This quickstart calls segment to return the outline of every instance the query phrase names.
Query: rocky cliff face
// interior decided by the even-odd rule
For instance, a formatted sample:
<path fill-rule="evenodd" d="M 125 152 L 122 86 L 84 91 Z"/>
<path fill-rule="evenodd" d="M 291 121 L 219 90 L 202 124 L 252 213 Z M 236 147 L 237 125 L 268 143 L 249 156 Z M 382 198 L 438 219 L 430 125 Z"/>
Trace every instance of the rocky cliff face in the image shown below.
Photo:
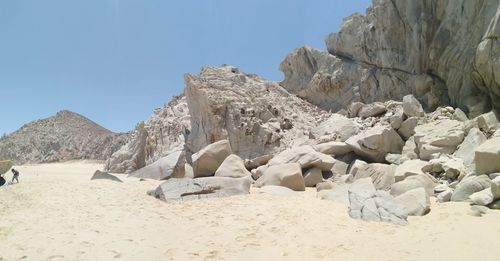
<path fill-rule="evenodd" d="M 123 145 L 125 140 L 125 135 L 121 134 L 115 134 L 93 122 L 81 115 L 68 111 L 61 111 L 54 116 L 49 118 L 35 121 L 27 124 L 15 132 L 0 140 L 0 158 L 12 160 L 17 164 L 30 163 L 51 162 L 76 159 L 87 159 L 104 160 L 111 156 L 111 154 Z"/>
<path fill-rule="evenodd" d="M 299 48 L 290 54 L 282 63 L 280 68 L 285 73 L 285 80 L 280 84 L 286 89 L 325 109 L 339 110 L 356 101 L 367 103 L 391 99 L 399 100 L 406 94 L 414 94 L 429 109 L 434 109 L 438 106 L 449 104 L 460 107 L 475 116 L 488 109 L 493 104 L 496 108 L 500 108 L 498 76 L 500 72 L 498 64 L 498 36 L 500 4 L 497 0 L 468 1 L 464 0 L 434 0 L 416 1 L 394 0 L 376 0 L 371 7 L 367 9 L 366 16 L 355 14 L 345 19 L 340 31 L 326 37 L 327 53 L 305 47 Z"/>
<path fill-rule="evenodd" d="M 253 75 L 242 73 L 236 68 L 228 66 L 224 66 L 216 68 L 206 68 L 197 76 L 185 75 L 185 93 L 191 117 L 191 132 L 189 136 L 188 145 L 191 152 L 196 152 L 208 144 L 224 139 L 229 140 L 234 153 L 244 158 L 249 158 L 281 150 L 285 148 L 305 142 L 309 139 L 309 130 L 329 117 L 328 113 L 289 93 L 275 82 L 267 81 Z"/>
<path fill-rule="evenodd" d="M 126 144 L 110 157 L 106 164 L 106 170 L 117 173 L 128 173 L 141 168 L 155 161 L 173 151 L 184 149 L 185 140 L 185 136 L 190 128 L 190 117 L 185 96 L 179 96 L 174 98 L 162 108 L 157 108 L 149 119 L 143 123 L 139 123 L 135 130 L 129 136 Z"/>

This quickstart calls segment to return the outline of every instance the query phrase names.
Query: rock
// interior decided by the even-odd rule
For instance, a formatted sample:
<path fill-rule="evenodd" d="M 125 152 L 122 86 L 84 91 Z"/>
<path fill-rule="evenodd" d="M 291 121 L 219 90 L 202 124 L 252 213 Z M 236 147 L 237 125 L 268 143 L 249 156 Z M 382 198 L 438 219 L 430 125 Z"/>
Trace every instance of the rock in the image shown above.
<path fill-rule="evenodd" d="M 327 171 L 331 170 L 335 162 L 334 158 L 330 156 L 316 151 L 310 146 L 302 146 L 288 149 L 280 153 L 268 162 L 270 166 L 283 164 L 288 163 L 299 163 L 302 169 L 312 168 L 313 167 L 321 169 L 323 171 Z"/>
<path fill-rule="evenodd" d="M 316 184 L 317 193 L 318 192 L 325 190 L 330 190 L 335 188 L 335 184 L 331 181 L 329 180 L 327 180 Z"/>
<path fill-rule="evenodd" d="M 420 103 L 413 95 L 407 95 L 403 97 L 403 106 L 404 114 L 408 116 L 409 117 L 421 117 L 424 115 L 424 111 L 421 104 Z"/>
<path fill-rule="evenodd" d="M 315 138 L 319 138 L 326 135 L 334 135 L 338 137 L 341 141 L 345 141 L 350 137 L 356 134 L 360 131 L 360 126 L 352 120 L 344 116 L 337 114 L 332 114 L 329 119 L 325 121 L 318 126 L 311 129 L 311 133 Z"/>
<path fill-rule="evenodd" d="M 193 169 L 195 177 L 202 177 L 213 176 L 219 167 L 228 156 L 232 154 L 231 147 L 228 140 L 222 140 L 217 142 L 216 142 L 209 145 L 204 148 L 196 153 L 192 155 Z"/>
<path fill-rule="evenodd" d="M 375 196 L 376 190 L 372 182 L 371 178 L 366 178 L 357 180 L 349 187 L 348 192 L 349 203 L 350 205 L 349 210 L 349 214 L 352 218 L 356 218 L 360 219 L 363 215 L 362 210 L 365 204 L 365 201 Z"/>
<path fill-rule="evenodd" d="M 371 178 L 373 184 L 377 190 L 389 190 L 394 183 L 395 182 L 394 175 L 396 167 L 391 165 L 375 163 L 371 164 L 366 164 L 359 167 L 354 176 L 354 180 L 357 180 L 365 178 Z"/>
<path fill-rule="evenodd" d="M 434 190 L 435 184 L 432 179 L 425 174 L 421 175 L 416 175 L 410 176 L 401 181 L 394 183 L 391 188 L 390 194 L 394 196 L 398 196 L 404 193 L 413 189 L 420 188 L 424 188 L 428 196 L 432 196 L 434 194 Z"/>
<path fill-rule="evenodd" d="M 259 167 L 255 169 L 254 168 L 251 172 L 252 174 L 252 178 L 255 180 L 259 179 L 264 173 L 266 169 L 267 170 L 269 166 L 265 165 L 264 165 Z"/>
<path fill-rule="evenodd" d="M 377 126 L 350 138 L 345 142 L 352 147 L 355 153 L 361 157 L 369 161 L 384 163 L 385 161 L 385 155 L 388 153 L 401 153 L 404 143 L 400 137 L 391 127 L 385 126 Z"/>
<path fill-rule="evenodd" d="M 415 128 L 415 133 L 414 138 L 418 148 L 420 159 L 425 160 L 431 159 L 432 154 L 441 153 L 453 154 L 456 150 L 457 146 L 462 143 L 464 136 L 464 123 L 462 122 L 451 120 L 439 120 L 426 124 L 420 125 Z"/>
<path fill-rule="evenodd" d="M 491 209 L 496 209 L 496 210 L 500 209 L 500 200 L 496 200 L 496 201 L 492 203 L 489 205 L 487 206 Z"/>
<path fill-rule="evenodd" d="M 448 189 L 444 191 L 439 193 L 436 198 L 437 202 L 441 203 L 448 202 L 450 201 L 453 193 L 453 191 L 452 189 Z"/>
<path fill-rule="evenodd" d="M 271 185 L 281 186 L 289 188 L 295 191 L 305 191 L 305 186 L 304 179 L 302 175 L 302 170 L 300 164 L 296 163 L 286 163 L 288 164 L 273 165 L 266 169 L 261 177 L 255 182 L 254 186 L 258 188 L 261 187 Z"/>
<path fill-rule="evenodd" d="M 9 160 L 3 160 L 5 161 L 0 161 L 0 175 L 2 175 L 9 171 L 12 167 L 13 165 L 11 161 Z"/>
<path fill-rule="evenodd" d="M 153 163 L 175 151 L 183 150 L 187 152 L 186 157 L 189 164 L 192 153 L 184 148 L 186 139 L 189 133 L 190 125 L 190 118 L 187 103 L 185 96 L 174 96 L 164 107 L 155 109 L 152 116 L 146 121 L 138 124 L 135 130 L 128 135 L 126 143 L 107 160 L 106 165 L 106 170 L 115 173 L 130 173 Z"/>
<path fill-rule="evenodd" d="M 245 159 L 244 163 L 245 167 L 249 170 L 255 169 L 259 167 L 268 163 L 273 157 L 274 156 L 270 154 L 266 154 L 252 159 Z"/>
<path fill-rule="evenodd" d="M 386 161 L 391 164 L 397 165 L 401 164 L 401 160 L 402 156 L 401 154 L 396 154 L 388 153 L 385 158 Z"/>
<path fill-rule="evenodd" d="M 288 188 L 282 186 L 278 186 L 268 185 L 270 186 L 265 186 L 258 189 L 257 192 L 257 193 L 273 195 L 274 196 L 278 196 L 285 197 L 294 195 L 295 193 L 294 191 Z"/>
<path fill-rule="evenodd" d="M 434 189 L 435 194 L 436 193 L 440 193 L 449 189 L 449 186 L 446 184 L 441 184 L 437 185 Z"/>
<path fill-rule="evenodd" d="M 349 164 L 346 163 L 339 160 L 336 160 L 334 164 L 334 165 L 331 170 L 334 176 L 341 176 L 347 174 L 347 171 L 349 167 Z"/>
<path fill-rule="evenodd" d="M 418 216 L 422 216 L 430 211 L 430 200 L 424 188 L 417 188 L 408 191 L 396 197 L 396 201 L 397 200 L 401 201 L 404 206 L 408 209 L 408 215 Z"/>
<path fill-rule="evenodd" d="M 185 164 L 184 165 L 184 170 L 185 172 L 184 177 L 187 178 L 194 178 L 194 174 L 193 167 L 187 163 Z"/>
<path fill-rule="evenodd" d="M 486 189 L 476 192 L 469 196 L 469 199 L 476 205 L 486 206 L 487 205 L 493 202 L 494 200 L 491 188 L 486 188 Z"/>
<path fill-rule="evenodd" d="M 460 108 L 456 108 L 453 115 L 453 119 L 456 120 L 460 121 L 465 122 L 469 120 L 467 116 Z"/>
<path fill-rule="evenodd" d="M 478 125 L 478 126 L 482 131 L 486 133 L 490 133 L 490 134 L 494 132 L 498 129 L 500 129 L 500 123 L 495 113 L 496 112 L 491 111 L 490 112 L 483 114 L 479 116 L 475 119 L 477 121 Z"/>
<path fill-rule="evenodd" d="M 108 180 L 109 180 L 122 183 L 123 181 L 115 176 L 108 173 L 97 170 L 93 175 L 91 178 L 91 180 L 103 179 Z"/>
<path fill-rule="evenodd" d="M 482 144 L 486 141 L 486 136 L 477 128 L 473 128 L 469 130 L 469 131 L 463 142 L 459 145 L 458 149 L 455 154 L 455 157 L 461 158 L 466 166 L 468 166 L 474 163 L 475 154 L 475 150 Z"/>
<path fill-rule="evenodd" d="M 318 183 L 323 182 L 323 177 L 322 172 L 320 169 L 316 168 L 313 168 L 306 171 L 303 176 L 304 178 L 304 182 L 306 187 L 315 187 Z"/>
<path fill-rule="evenodd" d="M 217 177 L 208 177 L 193 179 L 170 179 L 160 185 L 152 194 L 152 196 L 165 201 L 184 201 L 200 199 L 215 198 L 226 197 L 238 195 L 244 195 L 249 194 L 252 180 L 249 176 L 241 178 Z"/>
<path fill-rule="evenodd" d="M 181 178 L 185 176 L 185 163 L 186 165 L 185 155 L 184 151 L 176 151 L 163 158 L 160 159 L 152 164 L 131 173 L 130 176 L 138 178 L 150 179 L 159 180 L 165 180 L 171 178 Z"/>
<path fill-rule="evenodd" d="M 363 103 L 359 102 L 354 102 L 350 104 L 348 110 L 348 117 L 351 118 L 358 117 L 359 113 L 359 112 L 364 105 Z"/>
<path fill-rule="evenodd" d="M 325 154 L 334 155 L 341 155 L 346 154 L 353 151 L 352 147 L 344 142 L 339 142 L 334 141 L 330 142 L 320 144 L 314 145 L 313 144 L 313 148 L 317 151 Z"/>
<path fill-rule="evenodd" d="M 356 160 L 352 162 L 347 170 L 347 175 L 348 173 L 350 177 L 351 175 L 351 180 L 353 181 L 355 176 L 356 176 L 358 170 L 364 166 L 368 164 L 364 161 L 357 159 Z"/>
<path fill-rule="evenodd" d="M 418 160 L 409 160 L 404 162 L 395 168 L 395 182 L 398 182 L 403 180 L 410 176 L 417 175 L 422 175 L 424 174 L 422 170 L 423 167 L 426 166 L 427 162 L 423 161 L 416 159 Z"/>
<path fill-rule="evenodd" d="M 362 106 L 358 113 L 358 116 L 362 118 L 365 118 L 378 116 L 385 113 L 387 110 L 384 104 L 380 102 L 376 102 L 374 103 L 373 103 L 365 105 Z"/>
<path fill-rule="evenodd" d="M 238 156 L 234 154 L 231 154 L 226 158 L 215 172 L 215 176 L 220 177 L 229 177 L 238 178 L 247 176 L 252 174 L 245 168 L 244 161 Z"/>
<path fill-rule="evenodd" d="M 500 137 L 496 137 L 486 141 L 475 150 L 475 158 L 476 172 L 479 174 L 488 174 L 496 172 L 500 172 Z"/>
<path fill-rule="evenodd" d="M 400 135 L 404 140 L 408 140 L 409 138 L 415 134 L 415 128 L 418 124 L 418 118 L 416 117 L 413 117 L 409 118 L 403 122 L 398 130 L 398 132 Z"/>
<path fill-rule="evenodd" d="M 274 154 L 309 140 L 308 131 L 317 126 L 328 118 L 331 114 L 316 107 L 283 89 L 277 82 L 267 81 L 255 75 L 243 73 L 237 68 L 230 66 L 223 66 L 219 67 L 204 67 L 199 75 L 185 74 L 185 93 L 191 119 L 191 132 L 188 137 L 187 146 L 189 150 L 195 152 L 216 141 L 227 139 L 231 145 L 233 153 L 243 158 L 252 158 L 266 154 Z"/>
<path fill-rule="evenodd" d="M 491 181 L 488 176 L 484 175 L 475 176 L 468 178 L 463 179 L 459 184 L 455 190 L 452 196 L 451 201 L 464 201 L 468 200 L 469 196 L 475 193 L 485 189 L 491 186 Z"/>
<path fill-rule="evenodd" d="M 443 169 L 446 177 L 450 179 L 457 179 L 460 177 L 464 177 L 466 174 L 466 169 L 464 165 L 463 160 L 459 158 L 452 158 L 445 161 L 442 166 Z"/>
<path fill-rule="evenodd" d="M 402 150 L 401 155 L 400 164 L 408 160 L 418 159 L 418 154 L 417 145 L 415 144 L 414 137 L 410 137 L 405 143 L 405 144 Z"/>

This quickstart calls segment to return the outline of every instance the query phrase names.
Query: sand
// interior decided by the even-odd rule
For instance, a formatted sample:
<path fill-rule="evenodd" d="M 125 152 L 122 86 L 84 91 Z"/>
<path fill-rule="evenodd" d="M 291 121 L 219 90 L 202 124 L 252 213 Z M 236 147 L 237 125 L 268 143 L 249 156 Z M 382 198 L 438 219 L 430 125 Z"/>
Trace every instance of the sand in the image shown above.
<path fill-rule="evenodd" d="M 346 206 L 317 199 L 314 189 L 287 197 L 256 193 L 246 196 L 179 203 L 165 203 L 147 195 L 146 191 L 155 187 L 160 182 L 146 181 L 119 176 L 125 183 L 102 180 L 89 180 L 95 170 L 102 168 L 101 164 L 89 162 L 71 162 L 73 163 L 20 166 L 20 184 L 0 188 L 0 260 L 277 260 L 498 260 L 500 256 L 500 211 L 490 211 L 482 217 L 468 216 L 469 206 L 465 203 L 433 204 L 431 213 L 423 217 L 413 217 L 409 219 L 410 225 L 402 227 L 384 223 L 365 222 L 348 218 Z"/>

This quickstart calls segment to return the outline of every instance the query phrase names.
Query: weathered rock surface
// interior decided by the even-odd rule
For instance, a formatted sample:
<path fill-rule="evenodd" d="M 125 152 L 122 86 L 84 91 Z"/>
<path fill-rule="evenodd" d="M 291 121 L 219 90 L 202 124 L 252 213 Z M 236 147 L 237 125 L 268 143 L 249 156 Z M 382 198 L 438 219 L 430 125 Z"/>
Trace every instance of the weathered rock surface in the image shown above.
<path fill-rule="evenodd" d="M 131 173 L 130 176 L 138 178 L 152 179 L 157 180 L 165 180 L 171 178 L 181 178 L 185 176 L 185 163 L 186 165 L 185 155 L 184 151 L 175 151 L 167 156 L 160 159 L 152 164 Z"/>
<path fill-rule="evenodd" d="M 430 209 L 430 199 L 426 192 L 424 188 L 417 188 L 406 192 L 396 197 L 396 200 L 399 200 L 405 206 L 408 211 L 408 215 L 419 216 L 425 215 Z"/>
<path fill-rule="evenodd" d="M 418 175 L 422 175 L 424 174 L 422 170 L 422 168 L 428 164 L 427 162 L 421 160 L 415 159 L 417 160 L 409 160 L 404 162 L 398 166 L 396 167 L 394 177 L 395 175 L 395 182 L 398 182 L 403 180 L 410 176 Z"/>
<path fill-rule="evenodd" d="M 91 180 L 95 180 L 100 179 L 109 180 L 122 183 L 123 181 L 117 177 L 106 172 L 101 171 L 97 170 L 93 175 L 91 178 Z"/>
<path fill-rule="evenodd" d="M 306 187 L 316 187 L 317 184 L 323 182 L 323 177 L 322 172 L 320 169 L 316 168 L 313 168 L 306 171 L 303 176 L 304 178 L 304 182 Z"/>
<path fill-rule="evenodd" d="M 387 153 L 401 153 L 404 143 L 400 136 L 390 126 L 376 126 L 348 139 L 346 143 L 351 146 L 356 154 L 369 161 L 382 163 L 385 162 L 385 157 Z"/>
<path fill-rule="evenodd" d="M 229 177 L 238 178 L 248 176 L 252 175 L 251 174 L 246 168 L 243 160 L 238 156 L 234 154 L 231 154 L 226 158 L 215 172 L 215 176 L 220 177 Z"/>
<path fill-rule="evenodd" d="M 424 115 L 424 111 L 421 104 L 420 103 L 413 95 L 407 95 L 403 97 L 403 108 L 404 114 L 408 117 L 421 117 Z"/>
<path fill-rule="evenodd" d="M 424 188 L 428 196 L 434 195 L 434 190 L 435 184 L 433 180 L 425 174 L 421 174 L 417 175 L 410 176 L 401 181 L 396 183 L 392 185 L 391 189 L 390 194 L 394 196 L 398 196 L 404 193 L 413 189 L 420 188 Z"/>
<path fill-rule="evenodd" d="M 229 140 L 233 153 L 243 158 L 251 158 L 280 151 L 309 139 L 307 132 L 328 118 L 330 114 L 289 93 L 275 82 L 267 81 L 253 75 L 242 73 L 236 68 L 228 66 L 214 68 L 204 68 L 198 76 L 187 74 L 185 78 L 185 93 L 191 119 L 191 131 L 187 144 L 189 151 L 196 152 L 207 145 L 217 141 L 225 139 Z"/>
<path fill-rule="evenodd" d="M 459 121 L 445 119 L 417 126 L 415 129 L 415 133 L 414 138 L 418 148 L 420 159 L 425 160 L 431 159 L 432 154 L 441 153 L 453 154 L 456 150 L 458 145 L 462 143 L 464 139 L 464 123 Z"/>
<path fill-rule="evenodd" d="M 55 116 L 45 119 L 34 121 L 25 125 L 18 130 L 0 140 L 0 159 L 5 160 L 10 160 L 17 164 L 32 163 L 53 162 L 78 159 L 84 159 L 105 160 L 125 143 L 125 134 L 116 134 L 102 127 L 83 116 L 73 112 L 67 111 L 60 111 Z"/>
<path fill-rule="evenodd" d="M 246 159 L 244 162 L 245 167 L 250 170 L 255 169 L 259 167 L 268 163 L 271 158 L 272 160 L 273 156 L 274 155 L 268 154 L 251 159 Z"/>
<path fill-rule="evenodd" d="M 249 194 L 252 180 L 249 176 L 241 178 L 217 177 L 209 177 L 193 179 L 170 179 L 160 185 L 156 190 L 152 191 L 150 195 L 165 201 L 186 201 L 190 200 L 211 198 L 224 197 Z"/>
<path fill-rule="evenodd" d="M 500 137 L 496 137 L 486 141 L 475 150 L 475 154 L 476 172 L 479 174 L 488 174 L 496 172 L 500 172 Z"/>
<path fill-rule="evenodd" d="M 350 137 L 358 133 L 359 133 L 361 126 L 352 120 L 342 115 L 336 114 L 332 114 L 328 119 L 315 128 L 311 129 L 311 133 L 314 138 L 320 138 L 324 136 L 332 135 L 336 137 L 341 141 L 345 141 Z"/>
<path fill-rule="evenodd" d="M 491 181 L 487 175 L 482 175 L 478 176 L 467 178 L 460 182 L 453 194 L 450 201 L 464 201 L 468 200 L 471 195 L 475 193 L 485 189 L 491 186 Z"/>
<path fill-rule="evenodd" d="M 323 171 L 327 171 L 331 170 L 335 162 L 334 158 L 328 155 L 315 151 L 312 146 L 301 146 L 290 149 L 288 149 L 278 154 L 271 159 L 268 163 L 271 166 L 275 165 L 279 165 L 289 163 L 299 163 L 302 169 L 310 168 L 314 167 L 322 170 Z"/>
<path fill-rule="evenodd" d="M 373 164 L 368 164 L 360 166 L 357 170 L 354 176 L 354 180 L 366 178 L 371 178 L 374 186 L 377 190 L 390 190 L 391 186 L 396 182 L 394 176 L 396 167 L 392 165 L 383 164 L 377 163 L 371 163 Z"/>
<path fill-rule="evenodd" d="M 459 147 L 455 154 L 455 156 L 462 159 L 465 165 L 470 165 L 474 162 L 475 156 L 475 150 L 482 144 L 486 141 L 486 136 L 477 128 L 473 128 L 469 130 L 467 135 L 462 143 Z"/>
<path fill-rule="evenodd" d="M 255 182 L 254 186 L 258 188 L 260 187 L 272 185 L 286 187 L 291 189 L 295 191 L 305 191 L 305 185 L 301 167 L 298 163 L 289 163 L 287 164 L 273 165 L 266 169 L 261 177 Z"/>
<path fill-rule="evenodd" d="M 228 156 L 232 154 L 232 150 L 228 140 L 220 140 L 205 147 L 196 153 L 192 155 L 194 177 L 202 177 L 213 176 L 217 170 Z"/>
<path fill-rule="evenodd" d="M 339 142 L 334 141 L 330 142 L 320 144 L 314 145 L 313 144 L 313 148 L 317 151 L 325 154 L 334 155 L 341 155 L 346 154 L 353 151 L 352 147 L 344 142 Z"/>
<path fill-rule="evenodd" d="M 162 108 L 157 108 L 149 119 L 145 122 L 139 123 L 134 131 L 129 134 L 127 142 L 106 161 L 106 170 L 115 173 L 130 173 L 154 162 L 174 151 L 183 150 L 186 136 L 190 127 L 190 118 L 186 98 L 183 96 L 172 97 L 172 100 Z M 191 153 L 188 152 L 186 156 L 190 160 Z"/>

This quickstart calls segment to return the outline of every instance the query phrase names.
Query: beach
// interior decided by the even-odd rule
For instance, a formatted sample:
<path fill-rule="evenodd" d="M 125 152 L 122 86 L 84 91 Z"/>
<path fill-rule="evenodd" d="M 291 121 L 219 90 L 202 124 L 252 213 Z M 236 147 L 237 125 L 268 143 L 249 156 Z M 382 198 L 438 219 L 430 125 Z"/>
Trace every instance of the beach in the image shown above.
<path fill-rule="evenodd" d="M 421 217 L 410 217 L 408 226 L 399 226 L 386 223 L 368 222 L 352 219 L 348 216 L 347 207 L 337 203 L 316 199 L 316 189 L 309 189 L 305 192 L 297 192 L 290 196 L 277 196 L 260 193 L 255 189 L 248 195 L 225 198 L 183 202 L 166 203 L 147 195 L 147 191 L 155 188 L 161 181 L 142 181 L 122 175 L 117 175 L 124 183 L 107 180 L 89 180 L 96 169 L 103 169 L 102 163 L 89 161 L 19 166 L 21 183 L 0 188 L 0 260 L 476 260 L 497 260 L 500 253 L 497 239 L 500 232 L 500 211 L 491 210 L 482 217 L 467 215 L 470 208 L 467 202 L 437 204 L 432 197 L 431 213 Z M 10 173 L 5 177 L 10 180 Z"/>

